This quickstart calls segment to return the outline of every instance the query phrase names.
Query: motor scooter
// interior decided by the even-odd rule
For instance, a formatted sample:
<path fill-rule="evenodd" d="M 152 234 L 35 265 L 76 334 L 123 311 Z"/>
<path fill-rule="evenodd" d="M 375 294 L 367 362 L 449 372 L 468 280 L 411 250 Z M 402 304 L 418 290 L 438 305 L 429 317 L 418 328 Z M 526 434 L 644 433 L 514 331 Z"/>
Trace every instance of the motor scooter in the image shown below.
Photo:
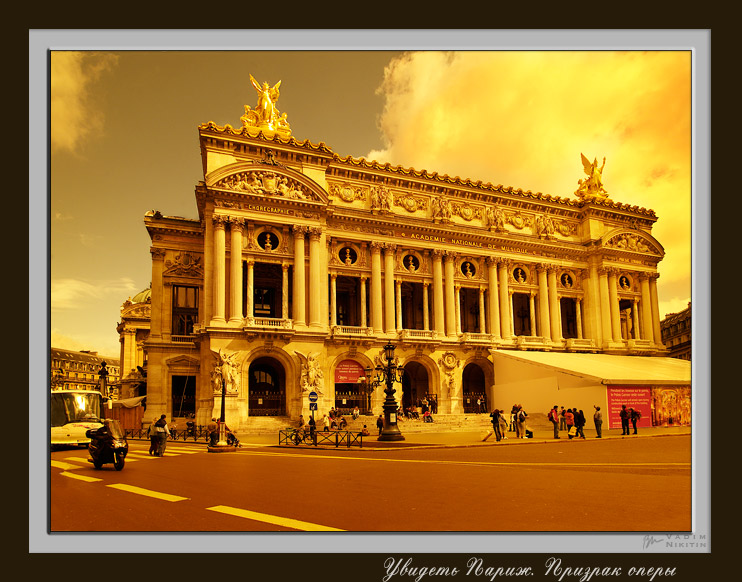
<path fill-rule="evenodd" d="M 123 430 L 120 425 L 118 420 L 114 419 L 103 419 L 104 426 L 98 429 L 91 429 L 86 432 L 86 436 L 92 439 L 88 448 L 91 458 L 87 461 L 92 463 L 96 469 L 101 469 L 103 464 L 112 463 L 117 471 L 123 470 L 124 464 L 124 460 L 128 452 L 128 443 Z"/>

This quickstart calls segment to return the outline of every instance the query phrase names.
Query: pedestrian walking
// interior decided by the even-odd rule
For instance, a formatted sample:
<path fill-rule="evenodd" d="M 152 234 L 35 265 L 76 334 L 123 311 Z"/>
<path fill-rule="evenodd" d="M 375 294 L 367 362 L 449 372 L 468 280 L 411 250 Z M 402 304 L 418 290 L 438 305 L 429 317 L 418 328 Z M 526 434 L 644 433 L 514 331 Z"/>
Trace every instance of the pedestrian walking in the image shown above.
<path fill-rule="evenodd" d="M 159 443 L 159 439 L 157 434 L 156 423 L 157 419 L 153 419 L 147 430 L 147 434 L 150 439 L 149 455 L 155 455 L 158 449 Z"/>
<path fill-rule="evenodd" d="M 481 413 L 482 411 L 482 402 L 480 397 L 477 397 L 476 403 L 477 409 L 477 413 Z"/>
<path fill-rule="evenodd" d="M 558 406 L 555 404 L 548 414 L 548 419 L 552 422 L 553 426 L 553 435 L 555 439 L 559 439 L 559 419 Z"/>
<path fill-rule="evenodd" d="M 600 411 L 600 407 L 594 405 L 595 410 L 594 415 L 594 421 L 596 432 L 596 438 L 602 438 L 602 414 Z"/>
<path fill-rule="evenodd" d="M 641 416 L 641 412 L 633 408 L 629 408 L 629 418 L 633 428 L 633 434 L 637 435 L 637 423 Z"/>
<path fill-rule="evenodd" d="M 494 434 L 498 443 L 502 439 L 502 435 L 500 423 L 501 419 L 500 410 L 495 408 L 490 415 Z"/>
<path fill-rule="evenodd" d="M 565 413 L 566 413 L 564 406 L 562 406 L 561 409 L 559 419 L 559 429 L 562 430 L 567 430 Z"/>
<path fill-rule="evenodd" d="M 166 415 L 162 414 L 159 420 L 156 421 L 155 425 L 158 438 L 158 446 L 155 455 L 160 457 L 164 456 L 165 451 L 167 442 L 167 439 L 170 435 L 169 429 L 166 420 Z"/>
<path fill-rule="evenodd" d="M 383 427 L 384 427 L 384 420 L 382 415 L 380 414 L 378 417 L 376 422 L 379 436 L 381 435 Z"/>
<path fill-rule="evenodd" d="M 323 428 L 323 432 L 329 432 L 330 426 L 330 420 L 327 414 L 323 414 L 323 423 L 324 427 Z"/>
<path fill-rule="evenodd" d="M 629 413 L 627 410 L 626 405 L 623 405 L 619 414 L 621 420 L 622 430 L 622 435 L 630 435 L 629 428 Z"/>
<path fill-rule="evenodd" d="M 586 422 L 586 419 L 582 410 L 578 410 L 575 414 L 575 424 L 577 431 L 576 436 L 580 438 L 585 439 L 584 430 L 584 426 Z"/>

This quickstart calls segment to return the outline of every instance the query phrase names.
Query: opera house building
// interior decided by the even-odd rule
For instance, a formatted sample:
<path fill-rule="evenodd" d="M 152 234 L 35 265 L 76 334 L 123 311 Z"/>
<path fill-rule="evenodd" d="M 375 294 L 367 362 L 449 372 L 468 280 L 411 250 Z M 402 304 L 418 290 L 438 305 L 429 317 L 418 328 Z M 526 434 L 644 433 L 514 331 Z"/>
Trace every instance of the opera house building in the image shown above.
<path fill-rule="evenodd" d="M 669 358 L 661 340 L 657 282 L 664 249 L 651 233 L 658 216 L 651 210 L 614 201 L 601 184 L 601 163 L 575 157 L 577 192 L 556 196 L 338 155 L 326 143 L 294 139 L 285 114 L 277 112 L 277 87 L 255 85 L 259 96 L 255 110 L 246 105 L 241 128 L 204 123 L 198 129 L 204 180 L 195 184 L 196 219 L 167 215 L 166 209 L 146 212 L 143 222 L 151 239 L 152 288 L 123 303 L 120 327 L 122 385 L 141 386 L 136 376 L 146 369 L 147 416 L 190 417 L 204 425 L 224 407 L 229 428 L 245 431 L 272 421 L 285 424 L 310 415 L 309 393 L 317 393 L 316 415 L 335 409 L 379 415 L 386 394 L 370 380 L 387 344 L 395 345 L 395 363 L 404 370 L 394 396 L 404 409 L 425 399 L 436 402 L 438 414 L 467 415 L 481 398 L 487 409 L 510 409 L 516 402 L 532 413 L 545 413 L 554 405 L 580 408 L 592 414 L 594 404 L 602 407 L 612 428 L 621 404 L 630 402 L 644 411 L 642 424 L 690 424 L 690 362 Z"/>

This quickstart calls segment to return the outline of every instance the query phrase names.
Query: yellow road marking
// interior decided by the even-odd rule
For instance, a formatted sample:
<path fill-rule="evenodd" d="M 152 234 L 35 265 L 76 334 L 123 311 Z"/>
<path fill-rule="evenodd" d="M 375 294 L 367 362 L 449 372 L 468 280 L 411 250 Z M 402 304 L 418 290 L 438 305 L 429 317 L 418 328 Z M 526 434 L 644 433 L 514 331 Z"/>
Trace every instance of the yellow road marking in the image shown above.
<path fill-rule="evenodd" d="M 51 466 L 57 468 L 61 469 L 64 471 L 72 469 L 79 468 L 75 465 L 73 465 L 59 461 L 52 460 L 51 462 Z"/>
<path fill-rule="evenodd" d="M 207 508 L 209 510 L 248 519 L 255 521 L 259 521 L 276 525 L 304 531 L 346 531 L 340 529 L 287 518 L 241 509 L 220 505 Z"/>
<path fill-rule="evenodd" d="M 63 471 L 60 475 L 68 477 L 87 482 L 95 482 L 100 481 L 103 479 L 91 477 L 70 472 Z"/>
<path fill-rule="evenodd" d="M 123 484 L 110 484 L 106 486 L 113 488 L 145 496 L 161 499 L 166 501 L 175 502 L 190 499 L 188 498 L 150 490 L 134 486 Z"/>
<path fill-rule="evenodd" d="M 615 463 L 609 462 L 597 463 L 593 462 L 585 463 L 555 462 L 498 462 L 476 461 L 458 461 L 411 459 L 373 458 L 338 456 L 312 455 L 250 451 L 246 451 L 242 453 L 259 456 L 280 456 L 316 460 L 320 459 L 333 460 L 354 460 L 403 463 L 442 464 L 478 466 L 516 466 L 593 467 L 661 467 L 674 466 L 691 467 L 691 462 L 674 463 L 670 462 L 646 463 Z"/>

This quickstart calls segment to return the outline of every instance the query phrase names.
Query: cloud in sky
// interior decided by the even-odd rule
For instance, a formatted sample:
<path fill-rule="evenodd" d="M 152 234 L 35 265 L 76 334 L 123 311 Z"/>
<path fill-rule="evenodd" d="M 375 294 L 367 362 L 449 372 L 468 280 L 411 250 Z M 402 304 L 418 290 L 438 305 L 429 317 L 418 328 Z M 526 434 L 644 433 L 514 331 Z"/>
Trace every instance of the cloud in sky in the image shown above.
<path fill-rule="evenodd" d="M 53 150 L 75 153 L 86 137 L 103 129 L 104 117 L 100 109 L 96 108 L 92 95 L 91 87 L 104 73 L 112 71 L 119 59 L 115 54 L 109 53 L 65 51 L 51 51 L 51 101 L 50 105 L 51 115 L 51 146 Z"/>
<path fill-rule="evenodd" d="M 368 158 L 397 165 L 571 198 L 583 173 L 580 154 L 584 153 L 590 160 L 607 158 L 602 180 L 612 200 L 655 210 L 659 218 L 652 233 L 668 251 L 660 266 L 661 316 L 670 304 L 687 303 L 690 297 L 691 167 L 691 57 L 689 52 L 662 51 L 650 52 L 589 51 L 453 52 L 425 51 L 404 54 L 390 63 L 379 91 L 386 100 L 379 122 L 386 148 L 368 153 Z"/>
<path fill-rule="evenodd" d="M 87 281 L 69 278 L 51 280 L 50 301 L 52 312 L 56 312 L 87 309 L 91 302 L 101 301 L 108 298 L 113 298 L 121 304 L 126 296 L 136 294 L 139 290 L 132 279 L 124 277 L 119 279 L 103 281 Z"/>

